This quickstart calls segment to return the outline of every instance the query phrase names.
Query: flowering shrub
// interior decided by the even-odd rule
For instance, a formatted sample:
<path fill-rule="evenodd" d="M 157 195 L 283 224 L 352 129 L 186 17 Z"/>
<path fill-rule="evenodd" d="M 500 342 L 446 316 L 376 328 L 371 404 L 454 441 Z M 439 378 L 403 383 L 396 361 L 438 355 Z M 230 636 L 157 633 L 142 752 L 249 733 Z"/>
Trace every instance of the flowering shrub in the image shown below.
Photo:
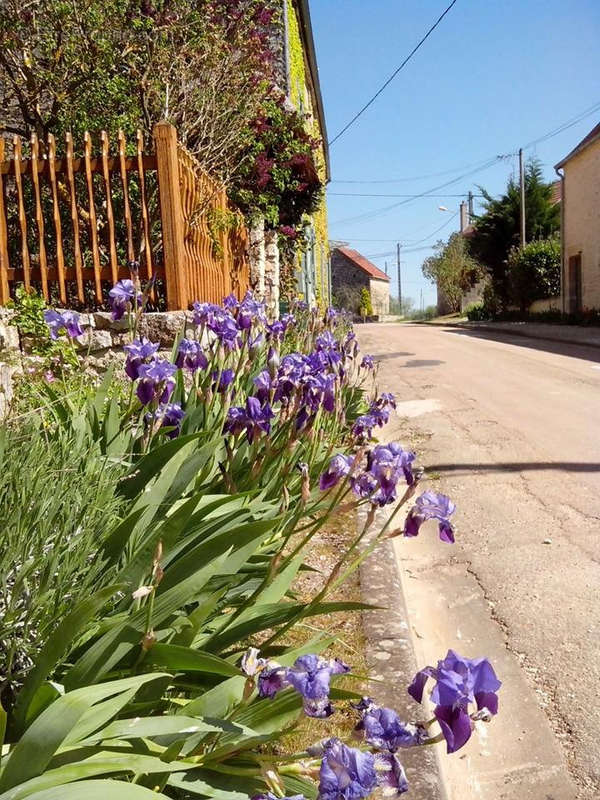
<path fill-rule="evenodd" d="M 255 120 L 253 126 L 253 140 L 245 163 L 241 168 L 233 199 L 243 211 L 252 213 L 259 212 L 270 227 L 278 230 L 283 245 L 286 241 L 294 248 L 302 239 L 302 226 L 303 216 L 316 210 L 321 196 L 323 187 L 316 168 L 314 155 L 321 143 L 306 132 L 303 117 L 297 112 L 286 107 L 284 98 L 274 95 L 263 103 L 261 112 Z"/>
<path fill-rule="evenodd" d="M 396 407 L 393 395 L 374 393 L 375 360 L 361 354 L 347 318 L 330 308 L 325 315 L 298 302 L 282 320 L 268 320 L 264 306 L 252 296 L 226 298 L 221 306 L 198 302 L 169 355 L 139 333 L 146 293 L 123 281 L 111 294 L 114 313 L 128 315 L 131 332 L 120 377 L 109 372 L 100 386 L 76 398 L 61 395 L 59 385 L 46 386 L 47 406 L 40 411 L 48 443 L 73 437 L 95 457 L 120 466 L 115 492 L 121 503 L 118 521 L 97 534 L 88 562 L 101 565 L 81 597 L 74 586 L 71 605 L 62 620 L 47 629 L 35 661 L 2 700 L 7 716 L 7 737 L 0 767 L 0 796 L 48 796 L 75 797 L 71 781 L 89 780 L 89 788 L 115 798 L 217 796 L 234 800 L 242 796 L 351 800 L 368 796 L 378 787 L 397 795 L 408 789 L 399 751 L 445 741 L 450 753 L 463 747 L 474 723 L 496 714 L 499 683 L 487 659 L 466 659 L 451 651 L 436 666 L 421 669 L 407 691 L 420 703 L 429 677 L 436 682 L 430 695 L 436 714 L 429 722 L 403 721 L 396 712 L 336 686 L 341 676 L 351 676 L 351 666 L 322 654 L 329 642 L 321 636 L 296 649 L 286 644 L 285 633 L 311 616 L 370 607 L 362 603 L 329 602 L 325 599 L 372 550 L 383 535 L 416 536 L 425 520 L 436 519 L 443 542 L 454 541 L 452 500 L 427 490 L 417 496 L 403 526 L 389 533 L 394 518 L 417 493 L 423 475 L 414 454 L 397 443 L 378 444 L 373 437 Z M 366 510 L 364 526 L 341 553 L 322 589 L 305 604 L 289 592 L 311 538 L 339 506 Z M 276 743 L 302 714 L 322 721 L 324 737 L 305 753 L 286 755 Z M 346 701 L 354 701 L 358 747 L 327 736 L 327 719 Z M 48 330 L 63 338 L 80 336 L 78 316 L 48 313 Z M 367 546 L 361 547 L 380 507 L 389 506 L 388 518 Z M 53 554 L 43 552 L 41 568 L 52 563 Z"/>

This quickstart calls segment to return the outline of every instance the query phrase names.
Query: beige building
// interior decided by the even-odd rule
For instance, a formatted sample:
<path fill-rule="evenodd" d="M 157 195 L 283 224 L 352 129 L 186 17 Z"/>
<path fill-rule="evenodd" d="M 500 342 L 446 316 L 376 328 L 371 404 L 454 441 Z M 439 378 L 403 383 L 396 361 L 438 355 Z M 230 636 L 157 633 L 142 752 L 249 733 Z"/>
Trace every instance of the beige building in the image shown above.
<path fill-rule="evenodd" d="M 570 153 L 554 167 L 562 179 L 562 208 L 561 225 L 562 247 L 562 310 L 567 313 L 600 307 L 600 122 Z"/>

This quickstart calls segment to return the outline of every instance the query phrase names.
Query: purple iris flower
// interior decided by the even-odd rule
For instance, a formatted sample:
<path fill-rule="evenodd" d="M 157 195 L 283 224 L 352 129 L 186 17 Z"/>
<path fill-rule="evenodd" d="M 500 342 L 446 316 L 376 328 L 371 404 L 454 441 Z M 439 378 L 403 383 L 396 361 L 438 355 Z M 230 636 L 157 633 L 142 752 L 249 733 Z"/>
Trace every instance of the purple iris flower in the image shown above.
<path fill-rule="evenodd" d="M 383 788 L 383 795 L 387 797 L 395 795 L 400 795 L 408 791 L 409 786 L 404 769 L 399 759 L 394 753 L 388 752 L 381 752 L 374 755 L 377 780 L 377 785 Z"/>
<path fill-rule="evenodd" d="M 372 404 L 369 409 L 368 416 L 372 417 L 378 427 L 382 427 L 389 422 L 389 411 L 385 408 L 381 408 L 375 404 Z"/>
<path fill-rule="evenodd" d="M 330 306 L 326 309 L 325 316 L 325 324 L 333 323 L 336 321 L 339 315 L 338 311 L 335 308 Z"/>
<path fill-rule="evenodd" d="M 277 341 L 281 341 L 285 333 L 285 327 L 283 323 L 279 320 L 274 320 L 273 322 L 267 325 L 267 335 L 270 340 Z"/>
<path fill-rule="evenodd" d="M 446 740 L 448 753 L 454 752 L 461 748 L 470 738 L 472 729 L 469 705 L 476 704 L 478 710 L 486 709 L 494 716 L 498 710 L 497 690 L 502 686 L 487 658 L 470 659 L 462 657 L 450 649 L 445 658 L 439 661 L 436 668 L 429 666 L 419 671 L 408 688 L 409 693 L 418 703 L 422 702 L 423 691 L 428 678 L 434 679 L 436 683 L 430 695 L 435 707 L 434 713 Z"/>
<path fill-rule="evenodd" d="M 366 471 L 352 477 L 351 483 L 354 493 L 363 498 L 369 498 L 372 503 L 382 506 L 394 502 L 397 498 L 397 484 L 403 478 L 410 487 L 414 484 L 415 480 L 412 470 L 412 463 L 415 458 L 415 454 L 404 450 L 401 446 L 395 443 L 390 443 L 386 445 L 378 445 L 368 454 Z"/>
<path fill-rule="evenodd" d="M 278 798 L 270 792 L 266 792 L 266 793 L 253 796 L 250 800 L 305 800 L 304 795 L 297 795 L 280 798 Z"/>
<path fill-rule="evenodd" d="M 170 439 L 174 438 L 179 435 L 181 427 L 181 423 L 186 414 L 179 404 L 170 404 L 168 403 L 159 407 L 155 413 L 155 418 L 161 420 L 161 427 L 172 428 L 167 434 Z"/>
<path fill-rule="evenodd" d="M 237 316 L 237 322 L 241 330 L 249 330 L 254 322 L 262 323 L 266 323 L 266 309 L 265 304 L 254 299 L 252 294 L 249 290 L 240 304 Z"/>
<path fill-rule="evenodd" d="M 57 340 L 63 329 L 70 338 L 75 338 L 83 335 L 83 330 L 80 323 L 80 317 L 76 312 L 67 310 L 63 312 L 48 309 L 44 311 L 44 319 L 50 331 L 51 339 Z"/>
<path fill-rule="evenodd" d="M 302 377 L 303 395 L 303 405 L 307 406 L 312 412 L 316 412 L 322 404 L 328 412 L 334 411 L 335 395 L 334 391 L 335 379 L 335 375 L 323 375 L 322 372 Z"/>
<path fill-rule="evenodd" d="M 319 486 L 322 491 L 332 488 L 344 477 L 349 474 L 353 464 L 353 457 L 337 454 L 332 458 L 326 471 L 320 477 Z"/>
<path fill-rule="evenodd" d="M 296 319 L 293 314 L 288 313 L 281 316 L 280 320 L 283 325 L 285 330 L 292 326 L 296 325 Z"/>
<path fill-rule="evenodd" d="M 352 476 L 350 480 L 352 489 L 357 496 L 365 499 L 371 497 L 376 490 L 378 485 L 376 480 L 370 472 L 362 472 Z"/>
<path fill-rule="evenodd" d="M 389 392 L 383 392 L 380 396 L 376 402 L 380 407 L 385 408 L 392 409 L 396 409 L 396 399 L 394 394 Z"/>
<path fill-rule="evenodd" d="M 230 368 L 226 368 L 221 371 L 218 386 L 216 384 L 218 372 L 214 371 L 212 375 L 213 383 L 213 390 L 223 393 L 231 386 L 235 376 L 234 370 Z"/>
<path fill-rule="evenodd" d="M 439 536 L 442 541 L 449 543 L 455 543 L 454 530 L 449 518 L 454 513 L 456 506 L 446 495 L 427 490 L 416 499 L 415 504 L 408 513 L 405 523 L 404 535 L 408 537 L 414 537 L 418 535 L 421 526 L 426 520 L 435 519 L 439 521 Z"/>
<path fill-rule="evenodd" d="M 297 300 L 294 304 L 295 309 L 299 311 L 308 311 L 309 307 L 307 302 L 301 300 Z"/>
<path fill-rule="evenodd" d="M 193 310 L 193 321 L 196 326 L 206 326 L 213 321 L 216 315 L 221 315 L 223 312 L 221 308 L 214 304 L 205 302 L 201 303 L 197 301 L 192 304 Z"/>
<path fill-rule="evenodd" d="M 373 428 L 377 425 L 377 421 L 373 415 L 369 414 L 358 416 L 355 421 L 351 430 L 353 436 L 358 439 L 370 439 L 371 437 Z"/>
<path fill-rule="evenodd" d="M 198 341 L 187 339 L 182 339 L 179 345 L 175 361 L 175 363 L 178 367 L 187 369 L 191 372 L 195 372 L 200 369 L 206 369 L 208 366 L 208 360 L 205 354 L 202 346 Z"/>
<path fill-rule="evenodd" d="M 172 377 L 177 370 L 176 365 L 164 359 L 157 359 L 149 364 L 141 364 L 138 369 L 139 382 L 136 390 L 136 394 L 142 405 L 147 405 L 158 399 L 162 403 L 167 403 L 173 391 L 175 383 Z"/>
<path fill-rule="evenodd" d="M 268 369 L 264 369 L 254 378 L 253 382 L 256 389 L 255 393 L 260 402 L 263 403 L 269 399 L 271 391 L 273 385 L 270 374 Z"/>
<path fill-rule="evenodd" d="M 134 306 L 141 307 L 143 300 L 142 295 L 136 291 L 136 287 L 131 279 L 124 279 L 117 282 L 109 292 L 110 303 L 112 312 L 112 317 L 115 321 L 121 319 L 127 311 L 132 310 Z"/>
<path fill-rule="evenodd" d="M 303 708 L 307 716 L 319 718 L 324 718 L 330 716 L 334 710 L 329 700 L 331 674 L 343 674 L 349 671 L 350 667 L 339 660 L 326 660 L 317 655 L 310 654 L 299 657 L 292 667 L 288 669 L 286 676 L 287 681 L 303 698 Z"/>
<path fill-rule="evenodd" d="M 371 703 L 363 712 L 362 720 L 358 723 L 356 730 L 362 732 L 367 743 L 382 750 L 387 750 L 394 753 L 399 749 L 421 745 L 428 737 L 424 728 L 408 723 L 402 722 L 396 712 L 392 709 L 378 706 Z"/>
<path fill-rule="evenodd" d="M 416 457 L 414 452 L 404 450 L 400 445 L 394 442 L 391 442 L 385 445 L 379 445 L 372 450 L 372 458 L 381 462 L 388 460 L 392 460 L 397 469 L 401 471 L 408 486 L 413 486 L 415 482 L 415 477 L 413 472 L 412 465 Z"/>
<path fill-rule="evenodd" d="M 240 329 L 235 319 L 229 313 L 225 313 L 221 308 L 218 313 L 213 314 L 207 323 L 208 328 L 214 333 L 219 341 L 226 349 L 231 350 L 236 349 L 240 343 Z"/>
<path fill-rule="evenodd" d="M 238 301 L 234 294 L 230 294 L 223 299 L 223 307 L 230 311 L 233 311 L 237 309 L 239 305 Z"/>
<path fill-rule="evenodd" d="M 354 331 L 349 331 L 346 335 L 342 345 L 342 348 L 346 356 L 352 359 L 357 356 L 360 348 L 359 348 Z"/>
<path fill-rule="evenodd" d="M 326 331 L 316 337 L 315 342 L 315 348 L 318 350 L 323 350 L 336 349 L 338 345 L 337 341 L 333 335 L 330 331 Z"/>
<path fill-rule="evenodd" d="M 229 433 L 235 435 L 245 430 L 248 442 L 253 443 L 261 434 L 270 432 L 270 421 L 274 415 L 269 403 L 261 404 L 257 397 L 248 397 L 246 401 L 245 407 L 236 407 L 229 409 L 226 421 L 224 427 L 224 433 Z"/>
<path fill-rule="evenodd" d="M 287 669 L 278 665 L 264 667 L 260 672 L 258 678 L 258 691 L 259 697 L 272 699 L 281 690 L 288 687 L 287 676 Z"/>
<path fill-rule="evenodd" d="M 330 331 L 326 331 L 315 338 L 315 349 L 317 353 L 322 353 L 327 360 L 329 364 L 334 365 L 338 364 L 341 360 L 341 355 L 338 342 Z"/>
<path fill-rule="evenodd" d="M 154 343 L 143 337 L 132 342 L 132 343 L 125 345 L 123 349 L 127 353 L 127 357 L 125 365 L 125 372 L 131 380 L 136 380 L 139 376 L 139 369 L 142 364 L 147 364 L 154 359 L 156 353 L 159 347 L 159 343 Z"/>
<path fill-rule="evenodd" d="M 364 355 L 360 365 L 361 370 L 362 369 L 370 370 L 374 369 L 375 363 L 372 355 Z"/>
<path fill-rule="evenodd" d="M 360 800 L 367 797 L 377 785 L 377 779 L 375 769 L 375 759 L 373 754 L 349 747 L 336 738 L 327 740 L 324 744 L 324 753 L 319 777 L 318 800 Z"/>

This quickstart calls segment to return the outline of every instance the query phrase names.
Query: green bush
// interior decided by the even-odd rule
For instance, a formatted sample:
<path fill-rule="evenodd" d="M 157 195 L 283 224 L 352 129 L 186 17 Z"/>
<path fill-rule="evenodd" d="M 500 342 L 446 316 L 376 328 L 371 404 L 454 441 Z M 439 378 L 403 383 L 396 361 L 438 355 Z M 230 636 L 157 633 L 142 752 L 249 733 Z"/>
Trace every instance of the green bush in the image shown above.
<path fill-rule="evenodd" d="M 370 293 L 367 288 L 362 288 L 360 295 L 360 305 L 359 309 L 361 316 L 365 317 L 373 315 L 373 311 Z"/>
<path fill-rule="evenodd" d="M 511 249 L 508 261 L 509 281 L 512 301 L 523 311 L 527 310 L 533 301 L 558 296 L 561 288 L 561 249 L 559 237 L 533 241 L 522 248 L 515 247 Z"/>
<path fill-rule="evenodd" d="M 489 319 L 488 313 L 485 308 L 484 304 L 481 302 L 471 304 L 465 309 L 465 313 L 469 321 L 481 321 Z"/>

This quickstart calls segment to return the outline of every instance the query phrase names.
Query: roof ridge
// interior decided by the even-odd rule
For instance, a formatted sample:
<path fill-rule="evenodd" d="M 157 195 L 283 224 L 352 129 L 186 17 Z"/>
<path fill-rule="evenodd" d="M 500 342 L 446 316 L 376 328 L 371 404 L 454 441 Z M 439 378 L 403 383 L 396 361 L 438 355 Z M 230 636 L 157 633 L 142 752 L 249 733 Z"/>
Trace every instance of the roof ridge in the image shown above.
<path fill-rule="evenodd" d="M 391 280 L 389 276 L 370 261 L 358 251 L 346 245 L 339 245 L 332 249 L 339 251 L 339 252 L 361 270 L 375 279 L 389 281 Z"/>

